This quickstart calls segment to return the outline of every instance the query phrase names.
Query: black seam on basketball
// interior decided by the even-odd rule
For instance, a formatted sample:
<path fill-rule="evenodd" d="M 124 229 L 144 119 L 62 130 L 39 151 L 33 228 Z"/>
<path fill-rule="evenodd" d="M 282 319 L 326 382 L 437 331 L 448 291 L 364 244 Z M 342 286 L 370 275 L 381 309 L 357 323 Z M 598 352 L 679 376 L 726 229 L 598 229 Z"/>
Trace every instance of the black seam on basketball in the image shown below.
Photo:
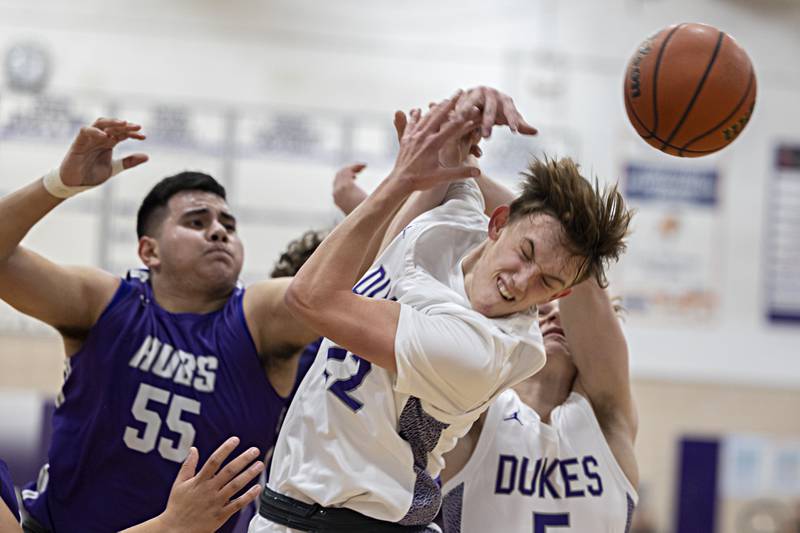
<path fill-rule="evenodd" d="M 706 150 L 697 150 L 685 149 L 675 145 L 667 143 L 661 138 L 654 134 L 646 138 L 651 138 L 659 142 L 663 143 L 665 148 L 671 148 L 677 151 L 682 152 L 697 154 L 707 154 L 715 152 L 723 148 L 726 144 L 720 146 L 712 149 Z M 641 120 L 634 112 L 634 116 L 641 125 Z M 639 136 L 645 139 L 647 139 L 643 136 Z"/>
<path fill-rule="evenodd" d="M 625 98 L 627 107 L 633 115 L 636 120 L 643 129 L 648 132 L 648 136 L 639 135 L 644 139 L 651 138 L 655 136 L 655 132 L 651 130 L 646 126 L 644 122 L 638 115 L 638 114 L 634 108 L 629 95 L 627 91 L 625 91 Z"/>
<path fill-rule="evenodd" d="M 653 111 L 654 123 L 651 129 L 648 130 L 649 134 L 648 138 L 652 137 L 655 138 L 658 127 L 658 119 L 657 90 L 658 76 L 660 65 L 668 43 L 677 31 L 685 25 L 683 24 L 679 24 L 669 33 L 660 47 L 654 68 L 653 79 L 653 85 L 652 89 L 653 93 Z"/>
<path fill-rule="evenodd" d="M 694 93 L 681 118 L 671 133 L 665 141 L 665 145 L 672 142 L 672 141 L 685 122 L 693 107 L 706 81 L 717 58 L 723 41 L 725 36 L 724 32 L 720 31 L 718 37 L 715 47 L 710 60 L 696 88 Z"/>
<path fill-rule="evenodd" d="M 680 150 L 684 150 L 691 145 L 714 132 L 730 120 L 739 110 L 746 101 L 755 80 L 755 76 L 751 64 L 750 75 L 746 89 L 741 99 L 731 113 L 721 121 L 710 129 L 687 142 Z"/>

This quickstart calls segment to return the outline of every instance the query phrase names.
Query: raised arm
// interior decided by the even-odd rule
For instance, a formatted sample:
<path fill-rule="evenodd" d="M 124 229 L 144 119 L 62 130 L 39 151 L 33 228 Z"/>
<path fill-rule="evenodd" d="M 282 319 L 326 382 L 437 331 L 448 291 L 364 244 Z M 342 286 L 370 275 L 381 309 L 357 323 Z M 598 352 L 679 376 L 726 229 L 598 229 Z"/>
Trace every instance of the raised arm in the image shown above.
<path fill-rule="evenodd" d="M 474 127 L 474 123 L 461 116 L 449 116 L 459 99 L 459 94 L 435 107 L 423 117 L 417 109 L 413 112 L 400 142 L 400 148 L 394 168 L 373 193 L 332 232 L 294 278 L 286 294 L 286 302 L 291 312 L 317 332 L 373 363 L 391 370 L 396 370 L 394 343 L 401 306 L 395 302 L 365 298 L 351 292 L 377 228 L 385 226 L 409 195 L 416 190 L 425 190 L 447 181 L 477 175 L 478 169 L 466 167 L 442 168 L 437 153 L 448 139 L 462 136 Z"/>
<path fill-rule="evenodd" d="M 147 161 L 147 155 L 135 154 L 118 161 L 112 161 L 112 151 L 118 143 L 127 139 L 144 140 L 138 125 L 111 119 L 99 119 L 91 126 L 82 128 L 71 146 L 59 168 L 19 190 L 0 199 L 0 297 L 13 307 L 56 328 L 67 338 L 78 338 L 93 325 L 118 286 L 119 279 L 95 268 L 60 266 L 19 245 L 21 241 L 35 224 L 67 198 L 85 189 L 102 184 L 114 174 Z M 81 238 L 65 231 L 65 239 Z"/>
<path fill-rule="evenodd" d="M 633 445 L 638 427 L 638 419 L 630 384 L 628 347 L 620 322 L 606 293 L 593 278 L 574 286 L 570 295 L 560 300 L 561 321 L 578 374 L 575 389 L 586 396 L 590 401 L 611 448 L 624 471 L 633 484 L 637 484 L 638 472 L 633 452 Z"/>

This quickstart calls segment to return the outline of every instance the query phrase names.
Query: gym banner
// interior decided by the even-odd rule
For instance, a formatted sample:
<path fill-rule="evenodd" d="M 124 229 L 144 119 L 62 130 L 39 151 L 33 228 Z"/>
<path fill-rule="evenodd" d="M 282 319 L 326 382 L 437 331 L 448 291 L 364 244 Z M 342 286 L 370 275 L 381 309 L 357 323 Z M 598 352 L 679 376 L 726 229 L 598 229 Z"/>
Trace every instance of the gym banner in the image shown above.
<path fill-rule="evenodd" d="M 631 162 L 625 167 L 623 192 L 630 206 L 636 209 L 630 243 L 622 264 L 622 281 L 626 306 L 631 313 L 658 322 L 693 322 L 712 318 L 717 310 L 720 290 L 719 259 L 719 175 L 716 169 L 690 166 Z"/>
<path fill-rule="evenodd" d="M 800 145 L 784 145 L 779 145 L 776 151 L 775 166 L 766 196 L 766 220 L 764 264 L 767 316 L 771 322 L 791 324 L 800 326 Z"/>

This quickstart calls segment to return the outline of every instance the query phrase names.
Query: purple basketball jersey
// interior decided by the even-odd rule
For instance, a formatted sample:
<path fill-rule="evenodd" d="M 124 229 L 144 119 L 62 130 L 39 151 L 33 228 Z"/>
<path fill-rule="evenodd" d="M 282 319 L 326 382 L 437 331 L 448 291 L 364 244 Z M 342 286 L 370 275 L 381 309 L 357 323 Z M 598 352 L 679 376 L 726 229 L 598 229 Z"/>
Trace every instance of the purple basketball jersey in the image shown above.
<path fill-rule="evenodd" d="M 237 288 L 222 309 L 208 314 L 176 314 L 165 311 L 155 302 L 146 271 L 132 271 L 120 286 L 107 308 L 89 333 L 81 350 L 69 359 L 70 366 L 54 416 L 48 466 L 35 489 L 23 492 L 23 504 L 35 519 L 56 533 L 119 531 L 160 514 L 164 510 L 173 481 L 191 445 L 199 449 L 201 465 L 220 444 L 234 434 L 242 440 L 230 459 L 254 445 L 264 453 L 275 444 L 277 428 L 287 403 L 269 384 L 246 324 L 242 304 L 244 289 Z M 237 520 L 235 516 L 220 531 L 230 531 Z"/>
<path fill-rule="evenodd" d="M 8 507 L 12 514 L 19 520 L 19 513 L 17 501 L 13 483 L 6 463 L 0 458 L 0 498 L 4 504 Z"/>

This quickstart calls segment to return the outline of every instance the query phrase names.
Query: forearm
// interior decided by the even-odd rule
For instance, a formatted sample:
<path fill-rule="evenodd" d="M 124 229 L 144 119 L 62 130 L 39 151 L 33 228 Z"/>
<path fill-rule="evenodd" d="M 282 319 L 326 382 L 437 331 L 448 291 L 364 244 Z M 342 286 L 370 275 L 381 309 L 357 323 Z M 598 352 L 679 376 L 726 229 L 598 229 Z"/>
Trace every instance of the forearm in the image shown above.
<path fill-rule="evenodd" d="M 516 197 L 512 190 L 487 176 L 482 172 L 477 181 L 483 195 L 485 204 L 485 213 L 490 216 L 495 209 L 501 205 L 509 205 Z"/>
<path fill-rule="evenodd" d="M 385 179 L 377 189 L 328 236 L 295 276 L 287 292 L 287 303 L 292 311 L 302 313 L 302 309 L 314 309 L 327 302 L 330 295 L 338 291 L 350 291 L 357 279 L 365 260 L 370 254 L 370 245 L 379 230 L 386 226 L 409 195 L 408 191 L 401 190 L 392 179 Z"/>
<path fill-rule="evenodd" d="M 122 531 L 119 533 L 166 533 L 171 532 L 163 522 L 162 518 L 159 514 L 159 516 L 137 525 L 133 526 Z"/>
<path fill-rule="evenodd" d="M 384 250 L 401 231 L 417 217 L 426 212 L 442 204 L 448 188 L 450 184 L 446 183 L 425 191 L 417 191 L 411 194 L 401 207 L 397 211 L 395 215 L 391 220 L 387 220 L 380 239 L 380 251 Z"/>
<path fill-rule="evenodd" d="M 629 371 L 627 343 L 618 318 L 605 290 L 600 287 L 595 280 L 591 279 L 574 286 L 571 294 L 560 300 L 561 320 L 581 382 L 591 396 L 607 398 L 618 394 L 620 400 L 629 388 Z"/>
<path fill-rule="evenodd" d="M 45 189 L 40 179 L 0 199 L 0 258 L 0 262 L 6 261 L 13 253 L 22 240 L 36 223 L 63 201 L 50 195 Z"/>
<path fill-rule="evenodd" d="M 352 184 L 348 186 L 335 189 L 333 195 L 335 204 L 345 215 L 349 215 L 353 211 L 366 199 L 367 193 L 356 185 Z"/>

